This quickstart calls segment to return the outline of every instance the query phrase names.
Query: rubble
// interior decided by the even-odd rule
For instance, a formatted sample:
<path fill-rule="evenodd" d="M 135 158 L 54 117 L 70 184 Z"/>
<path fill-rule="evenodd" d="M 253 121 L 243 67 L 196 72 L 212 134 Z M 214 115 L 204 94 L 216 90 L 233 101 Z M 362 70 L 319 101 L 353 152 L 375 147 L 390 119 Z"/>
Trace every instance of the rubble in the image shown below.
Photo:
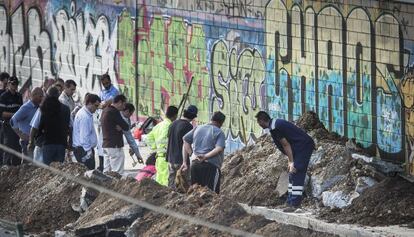
<path fill-rule="evenodd" d="M 298 120 L 297 125 L 306 130 L 315 141 L 316 149 L 312 155 L 308 170 L 309 181 L 305 190 L 305 195 L 313 201 L 304 200 L 303 205 L 316 211 L 320 208 L 314 202 L 315 198 L 320 205 L 330 208 L 335 212 L 337 208 L 346 208 L 352 206 L 354 202 L 364 197 L 364 193 L 375 188 L 377 183 L 384 181 L 389 176 L 393 176 L 397 173 L 402 171 L 401 166 L 372 157 L 353 140 L 349 140 L 328 132 L 320 121 L 315 113 L 307 112 Z M 261 136 L 256 145 L 248 146 L 237 152 L 225 158 L 222 171 L 223 175 L 222 193 L 231 197 L 236 201 L 252 205 L 273 207 L 283 205 L 285 196 L 280 198 L 281 189 L 278 185 L 282 175 L 286 172 L 287 158 L 278 151 L 268 135 Z M 378 191 L 377 195 L 381 195 L 385 190 Z"/>
<path fill-rule="evenodd" d="M 78 201 L 82 186 L 55 175 L 48 171 L 24 163 L 21 167 L 11 167 L 3 166 L 0 170 L 0 217 L 9 220 L 22 222 L 25 231 L 38 233 L 53 231 L 64 227 L 65 225 L 74 221 L 79 217 L 79 214 L 72 210 L 71 203 Z M 85 166 L 75 163 L 66 164 L 52 163 L 53 167 L 70 174 L 77 176 L 83 175 L 86 170 Z"/>

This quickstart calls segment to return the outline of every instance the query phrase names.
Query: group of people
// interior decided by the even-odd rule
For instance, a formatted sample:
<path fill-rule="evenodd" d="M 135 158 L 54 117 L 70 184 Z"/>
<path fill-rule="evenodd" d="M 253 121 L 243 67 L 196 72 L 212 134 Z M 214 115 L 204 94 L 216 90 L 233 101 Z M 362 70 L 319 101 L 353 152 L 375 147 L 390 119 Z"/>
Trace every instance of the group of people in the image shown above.
<path fill-rule="evenodd" d="M 73 98 L 77 85 L 74 80 L 50 79 L 45 81 L 42 87 L 34 87 L 30 94 L 30 99 L 23 104 L 22 96 L 18 91 L 19 79 L 4 72 L 0 76 L 0 143 L 48 165 L 52 162 L 64 162 L 65 157 L 72 157 L 90 169 L 98 169 L 105 172 L 112 171 L 123 174 L 125 158 L 123 147 L 124 136 L 130 147 L 130 155 L 135 155 L 141 163 L 143 159 L 136 142 L 131 133 L 131 117 L 135 110 L 134 104 L 127 103 L 127 98 L 114 87 L 108 74 L 102 75 L 100 79 L 102 90 L 99 96 L 91 93 L 86 94 L 82 103 L 76 104 Z M 183 111 L 183 117 L 179 116 L 179 108 L 170 105 L 166 110 L 164 120 L 156 125 L 146 137 L 146 142 L 154 152 L 147 160 L 147 166 L 136 178 L 140 180 L 145 177 L 150 177 L 155 173 L 155 179 L 159 184 L 176 188 L 175 178 L 178 171 L 185 174 L 189 183 L 205 186 L 217 193 L 220 192 L 221 167 L 223 163 L 226 137 L 221 128 L 226 118 L 222 112 L 214 112 L 209 123 L 193 127 L 193 120 L 197 117 L 198 108 L 192 104 Z M 288 196 L 288 207 L 294 210 L 301 204 L 303 187 L 309 160 L 315 145 L 311 137 L 293 124 L 283 119 L 272 119 L 265 111 L 260 111 L 256 116 L 258 124 L 264 129 L 268 129 L 276 145 L 288 158 L 289 179 Z M 0 152 L 1 165 L 18 165 L 23 162 L 19 157 L 5 152 Z M 95 148 L 99 158 L 99 166 L 95 165 Z M 95 126 L 98 122 L 98 132 Z"/>
<path fill-rule="evenodd" d="M 102 87 L 100 96 L 90 93 L 86 94 L 82 103 L 76 104 L 73 97 L 76 91 L 77 84 L 74 80 L 50 79 L 45 80 L 42 87 L 36 87 L 31 90 L 30 97 L 23 105 L 22 95 L 18 92 L 19 79 L 4 72 L 0 74 L 0 97 L 1 143 L 38 161 L 48 165 L 53 162 L 64 162 L 66 158 L 83 163 L 89 169 L 97 168 L 103 171 L 114 171 L 122 173 L 124 163 L 123 142 L 124 135 L 131 148 L 131 154 L 142 160 L 137 144 L 130 131 L 131 125 L 130 117 L 135 111 L 135 106 L 127 102 L 127 98 L 114 87 L 108 74 L 102 75 L 100 80 Z M 19 157 L 7 152 L 1 151 L 1 165 L 21 165 L 24 161 Z M 95 149 L 98 149 L 99 161 L 99 167 L 95 163 Z M 97 134 L 95 127 L 98 119 L 99 131 Z M 96 113 L 99 109 L 100 113 Z"/>

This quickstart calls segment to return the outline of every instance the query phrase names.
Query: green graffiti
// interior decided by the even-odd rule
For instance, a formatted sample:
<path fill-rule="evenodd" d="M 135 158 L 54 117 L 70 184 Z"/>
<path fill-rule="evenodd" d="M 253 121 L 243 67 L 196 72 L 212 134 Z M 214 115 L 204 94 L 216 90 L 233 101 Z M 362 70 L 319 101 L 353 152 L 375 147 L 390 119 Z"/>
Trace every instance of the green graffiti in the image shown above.
<path fill-rule="evenodd" d="M 136 102 L 135 83 L 136 83 L 135 76 L 134 53 L 132 49 L 134 48 L 134 22 L 131 18 L 129 11 L 123 11 L 119 17 L 118 30 L 118 46 L 119 68 L 119 75 L 118 79 L 119 83 L 119 87 L 123 94 L 127 96 L 128 99 L 134 103 Z"/>
<path fill-rule="evenodd" d="M 154 16 L 151 25 L 146 28 L 143 17 L 138 18 L 139 33 L 138 50 L 139 97 L 139 107 L 140 113 L 146 116 L 158 116 L 162 115 L 162 111 L 169 105 L 174 105 L 178 106 L 184 94 L 187 93 L 191 78 L 194 77 L 188 96 L 188 101 L 186 105 L 191 104 L 196 105 L 199 109 L 198 121 L 208 122 L 208 88 L 208 75 L 206 69 L 205 37 L 201 26 L 188 24 L 181 19 L 183 18 Z"/>

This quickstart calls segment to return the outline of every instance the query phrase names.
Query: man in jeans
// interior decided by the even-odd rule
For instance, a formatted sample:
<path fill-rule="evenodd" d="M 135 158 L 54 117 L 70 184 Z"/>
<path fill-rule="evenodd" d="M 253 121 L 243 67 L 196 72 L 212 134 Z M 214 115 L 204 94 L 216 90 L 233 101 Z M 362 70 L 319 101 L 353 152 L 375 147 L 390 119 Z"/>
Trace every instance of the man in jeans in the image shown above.
<path fill-rule="evenodd" d="M 106 107 L 102 112 L 101 121 L 103 140 L 104 164 L 103 172 L 114 171 L 123 174 L 124 168 L 124 164 L 125 156 L 123 150 L 124 143 L 123 142 L 123 131 L 129 129 L 129 125 L 122 117 L 120 111 L 125 110 L 126 98 L 124 95 L 118 95 L 114 97 L 112 104 Z"/>
<path fill-rule="evenodd" d="M 70 123 L 70 113 L 69 108 L 58 100 L 59 94 L 59 90 L 53 86 L 48 89 L 48 95 L 42 103 L 40 107 L 41 116 L 40 117 L 39 130 L 44 136 L 43 149 L 43 162 L 47 165 L 53 162 L 64 162 L 65 154 L 65 150 L 68 144 L 69 129 Z"/>
<path fill-rule="evenodd" d="M 198 184 L 202 186 L 206 186 L 214 192 L 219 193 L 220 191 L 220 182 L 221 174 L 220 170 L 223 162 L 225 145 L 225 136 L 222 130 L 220 129 L 225 120 L 225 115 L 220 112 L 215 112 L 213 115 L 209 124 L 198 126 L 184 136 L 182 171 L 184 171 L 188 169 L 186 161 L 189 154 L 192 154 L 191 173 L 191 184 Z M 193 148 L 192 150 L 191 144 Z"/>
<path fill-rule="evenodd" d="M 169 129 L 168 136 L 168 145 L 167 149 L 168 167 L 169 173 L 168 182 L 168 186 L 174 189 L 176 188 L 175 183 L 175 179 L 177 171 L 179 170 L 183 162 L 182 150 L 183 144 L 183 136 L 193 129 L 193 125 L 191 123 L 197 116 L 198 111 L 197 106 L 191 105 L 184 111 L 183 116 L 185 118 L 175 120 L 171 125 Z M 186 178 L 190 177 L 188 172 L 186 172 Z M 189 160 L 187 160 L 187 165 L 189 165 Z"/>
<path fill-rule="evenodd" d="M 77 113 L 74 120 L 73 127 L 73 136 L 72 134 L 73 142 L 74 154 L 76 159 L 79 163 L 83 163 L 89 170 L 95 169 L 94 149 L 97 145 L 97 137 L 94 126 L 93 115 L 96 111 L 100 105 L 101 101 L 98 95 L 92 94 L 88 94 L 85 100 L 85 104 Z"/>

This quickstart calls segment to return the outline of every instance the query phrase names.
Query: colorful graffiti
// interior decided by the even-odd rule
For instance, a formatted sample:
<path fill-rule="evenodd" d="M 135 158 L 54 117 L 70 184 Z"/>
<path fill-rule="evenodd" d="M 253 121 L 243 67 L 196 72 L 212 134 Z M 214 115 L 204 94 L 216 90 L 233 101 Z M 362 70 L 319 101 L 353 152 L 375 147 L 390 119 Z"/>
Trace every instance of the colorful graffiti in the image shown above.
<path fill-rule="evenodd" d="M 103 1 L 97 5 L 85 0 L 67 0 L 9 1 L 0 6 L 0 68 L 18 75 L 26 88 L 40 83 L 47 77 L 60 77 L 77 81 L 81 92 L 101 90 L 98 81 L 100 74 L 108 72 L 117 86 L 136 104 L 140 116 L 161 116 L 167 105 L 178 105 L 188 89 L 188 103 L 198 105 L 200 112 L 197 122 L 206 123 L 213 111 L 222 110 L 228 118 L 224 127 L 228 136 L 228 151 L 232 151 L 254 140 L 261 132 L 254 119 L 255 112 L 266 109 L 275 117 L 295 120 L 306 111 L 315 111 L 329 130 L 355 139 L 362 145 L 383 158 L 402 162 L 405 158 L 412 164 L 409 169 L 414 174 L 414 31 L 410 30 L 414 23 L 414 5 L 399 3 L 380 3 L 376 1 L 364 1 L 358 6 L 339 1 L 286 0 L 236 1 L 230 0 L 216 1 L 192 0 L 151 1 L 139 0 L 136 6 L 130 1 Z"/>
<path fill-rule="evenodd" d="M 183 94 L 187 92 L 189 86 L 191 85 L 188 98 L 188 103 L 196 105 L 200 111 L 198 118 L 201 121 L 208 121 L 208 95 L 209 83 L 206 59 L 205 40 L 204 32 L 201 25 L 194 24 L 179 17 L 171 17 L 167 15 L 156 15 L 149 20 L 147 9 L 144 5 L 140 10 L 138 21 L 138 34 L 137 38 L 138 58 L 139 92 L 138 90 L 139 102 L 138 107 L 142 114 L 147 116 L 152 115 L 160 116 L 163 110 L 169 105 L 179 105 Z"/>

